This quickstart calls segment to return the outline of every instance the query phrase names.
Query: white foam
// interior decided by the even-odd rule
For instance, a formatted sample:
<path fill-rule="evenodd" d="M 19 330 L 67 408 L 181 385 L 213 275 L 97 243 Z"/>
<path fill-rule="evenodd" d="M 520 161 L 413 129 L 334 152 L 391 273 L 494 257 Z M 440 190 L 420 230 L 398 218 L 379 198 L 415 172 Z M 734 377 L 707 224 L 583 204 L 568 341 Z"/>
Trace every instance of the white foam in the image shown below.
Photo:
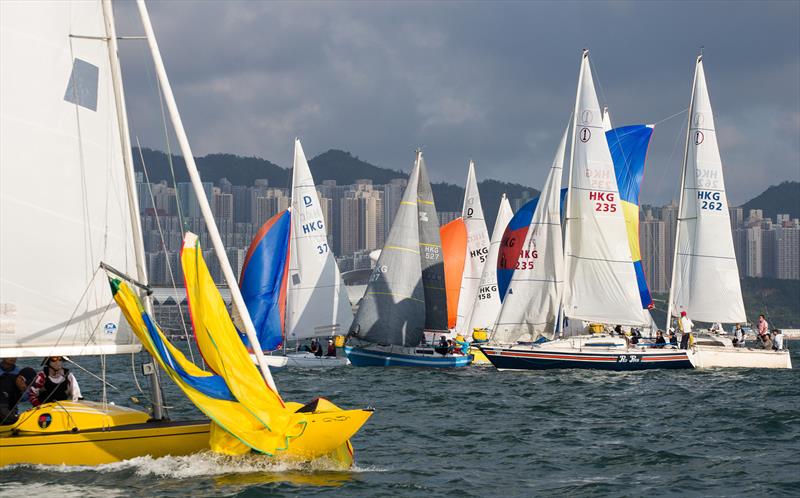
<path fill-rule="evenodd" d="M 277 460 L 270 456 L 250 454 L 243 456 L 235 457 L 206 452 L 183 456 L 168 456 L 157 458 L 145 456 L 118 462 L 93 466 L 37 465 L 17 465 L 6 467 L 8 469 L 28 467 L 47 472 L 73 473 L 78 472 L 90 472 L 111 473 L 125 471 L 131 471 L 140 476 L 153 476 L 180 479 L 238 474 L 263 474 L 300 473 L 307 474 L 331 472 L 351 473 L 383 472 L 387 470 L 369 466 L 361 467 L 356 465 L 348 469 L 342 469 L 340 465 L 332 460 L 320 459 L 310 462 L 303 462 L 284 460 Z"/>

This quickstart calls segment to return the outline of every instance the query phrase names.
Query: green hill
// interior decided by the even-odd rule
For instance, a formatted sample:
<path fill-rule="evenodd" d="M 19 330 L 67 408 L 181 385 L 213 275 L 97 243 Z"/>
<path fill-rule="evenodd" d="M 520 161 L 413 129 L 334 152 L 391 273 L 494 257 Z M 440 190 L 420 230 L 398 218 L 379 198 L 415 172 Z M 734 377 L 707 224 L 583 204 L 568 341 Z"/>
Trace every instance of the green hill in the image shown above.
<path fill-rule="evenodd" d="M 267 160 L 255 157 L 245 157 L 229 154 L 211 154 L 195 158 L 201 176 L 204 180 L 216 183 L 225 177 L 234 185 L 253 185 L 256 179 L 267 179 L 270 186 L 289 188 L 291 181 L 290 171 Z M 372 165 L 345 151 L 329 150 L 311 159 L 309 165 L 317 183 L 327 180 L 334 180 L 341 185 L 353 184 L 357 179 L 371 179 L 375 185 L 384 184 L 395 178 L 406 178 L 408 173 Z M 486 180 L 478 184 L 488 229 L 492 229 L 499 205 L 501 194 L 506 193 L 509 199 L 520 198 L 525 190 L 538 196 L 538 190 L 518 184 L 502 182 L 495 180 Z M 434 183 L 432 187 L 438 211 L 462 211 L 464 188 L 450 183 Z M 157 183 L 163 180 L 173 183 L 167 153 L 150 149 L 141 149 L 150 182 Z M 188 182 L 189 178 L 182 158 L 173 154 L 172 159 L 176 182 Z M 143 170 L 138 150 L 134 150 L 134 166 L 136 171 Z"/>
<path fill-rule="evenodd" d="M 800 218 L 800 182 L 792 181 L 785 181 L 778 185 L 770 187 L 762 193 L 741 206 L 744 210 L 745 218 L 749 209 L 762 209 L 764 217 L 775 219 L 776 214 L 789 214 L 791 218 Z"/>

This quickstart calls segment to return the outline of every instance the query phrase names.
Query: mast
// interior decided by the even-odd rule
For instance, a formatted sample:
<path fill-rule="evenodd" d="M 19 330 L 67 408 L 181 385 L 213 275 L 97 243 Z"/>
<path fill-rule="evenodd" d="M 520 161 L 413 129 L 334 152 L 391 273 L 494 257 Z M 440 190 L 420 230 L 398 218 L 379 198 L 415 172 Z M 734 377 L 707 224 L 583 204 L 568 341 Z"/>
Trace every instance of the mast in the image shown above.
<path fill-rule="evenodd" d="M 147 40 L 152 54 L 158 79 L 162 87 L 165 99 L 174 128 L 199 205 L 226 282 L 230 289 L 233 303 L 243 322 L 245 331 L 264 379 L 270 388 L 277 393 L 277 389 L 266 362 L 251 318 L 245 304 L 240 290 L 226 253 L 207 198 L 203 189 L 202 184 L 187 137 L 164 66 L 144 0 L 137 0 L 137 4 Z"/>
<path fill-rule="evenodd" d="M 589 50 L 584 48 L 582 53 L 581 64 L 572 121 L 572 133 L 570 151 L 570 158 L 568 176 L 566 200 L 566 211 L 564 221 L 564 246 L 563 250 L 564 258 L 564 285 L 568 285 L 569 280 L 567 258 L 568 254 L 571 249 L 570 244 L 570 237 L 569 230 L 572 224 L 570 223 L 571 217 L 572 178 L 574 162 L 577 120 L 584 70 L 584 66 L 588 61 Z M 562 289 L 559 308 L 562 312 L 557 314 L 559 317 L 559 330 L 563 336 L 563 321 L 566 313 L 563 308 L 564 296 L 565 292 Z"/>
<path fill-rule="evenodd" d="M 136 261 L 137 279 L 144 284 L 148 285 L 148 276 L 146 268 L 138 198 L 134 190 L 135 181 L 130 138 L 118 50 L 116 31 L 111 0 L 103 0 L 102 5 L 108 40 L 108 47 L 115 102 L 125 175 L 126 191 L 131 220 L 131 228 Z M 153 418 L 159 420 L 164 419 L 162 394 L 159 379 L 159 368 L 157 363 L 153 362 L 153 373 L 149 376 L 150 386 L 152 394 Z M 148 314 L 153 317 L 152 301 L 145 292 L 139 291 L 140 297 Z"/>
<path fill-rule="evenodd" d="M 681 224 L 681 214 L 683 209 L 685 182 L 685 177 L 688 159 L 689 143 L 691 131 L 691 122 L 693 115 L 698 64 L 702 61 L 702 53 L 697 56 L 690 103 L 688 111 L 687 132 L 685 147 L 685 151 L 681 176 L 679 200 L 678 210 L 676 216 L 676 224 L 675 241 L 673 251 L 673 261 L 671 279 L 670 292 L 667 304 L 667 311 L 665 329 L 668 333 L 671 323 L 671 316 L 673 300 L 673 296 L 678 259 L 678 249 Z"/>

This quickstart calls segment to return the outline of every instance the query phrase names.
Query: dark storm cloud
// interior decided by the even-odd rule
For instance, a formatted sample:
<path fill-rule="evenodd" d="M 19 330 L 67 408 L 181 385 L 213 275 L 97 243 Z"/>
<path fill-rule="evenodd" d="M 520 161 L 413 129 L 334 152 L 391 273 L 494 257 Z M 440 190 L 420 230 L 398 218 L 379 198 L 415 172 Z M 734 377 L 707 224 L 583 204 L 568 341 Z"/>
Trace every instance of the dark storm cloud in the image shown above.
<path fill-rule="evenodd" d="M 601 104 L 608 104 L 615 124 L 655 123 L 688 107 L 694 59 L 701 44 L 705 46 L 706 70 L 731 200 L 734 205 L 785 179 L 800 179 L 800 5 L 796 2 L 638 2 L 478 3 L 252 2 L 152 2 L 149 8 L 168 71 L 195 153 L 226 152 L 263 157 L 288 167 L 294 135 L 300 137 L 309 157 L 331 148 L 344 148 L 368 161 L 388 168 L 407 169 L 417 145 L 424 146 L 432 179 L 464 184 L 468 158 L 477 160 L 479 178 L 496 178 L 540 187 L 574 103 L 580 48 L 590 47 Z M 132 126 L 145 145 L 165 149 L 152 71 L 142 42 L 126 42 L 122 53 Z M 682 114 L 657 125 L 649 156 L 642 202 L 663 202 L 677 194 L 686 116 Z M 117 8 L 118 23 L 125 34 L 141 33 L 132 4 Z"/>

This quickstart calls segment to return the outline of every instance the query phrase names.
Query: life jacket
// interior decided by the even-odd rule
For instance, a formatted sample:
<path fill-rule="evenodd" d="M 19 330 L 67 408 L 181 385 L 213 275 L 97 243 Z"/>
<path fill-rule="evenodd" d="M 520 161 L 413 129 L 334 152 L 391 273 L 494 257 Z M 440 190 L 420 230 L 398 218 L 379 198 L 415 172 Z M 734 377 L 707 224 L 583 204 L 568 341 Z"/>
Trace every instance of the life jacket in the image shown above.
<path fill-rule="evenodd" d="M 39 397 L 42 403 L 58 401 L 65 401 L 70 399 L 69 392 L 69 370 L 65 368 L 64 371 L 64 381 L 57 383 L 51 381 L 48 371 L 49 367 L 45 366 L 44 370 L 45 380 L 45 386 L 40 390 Z"/>

